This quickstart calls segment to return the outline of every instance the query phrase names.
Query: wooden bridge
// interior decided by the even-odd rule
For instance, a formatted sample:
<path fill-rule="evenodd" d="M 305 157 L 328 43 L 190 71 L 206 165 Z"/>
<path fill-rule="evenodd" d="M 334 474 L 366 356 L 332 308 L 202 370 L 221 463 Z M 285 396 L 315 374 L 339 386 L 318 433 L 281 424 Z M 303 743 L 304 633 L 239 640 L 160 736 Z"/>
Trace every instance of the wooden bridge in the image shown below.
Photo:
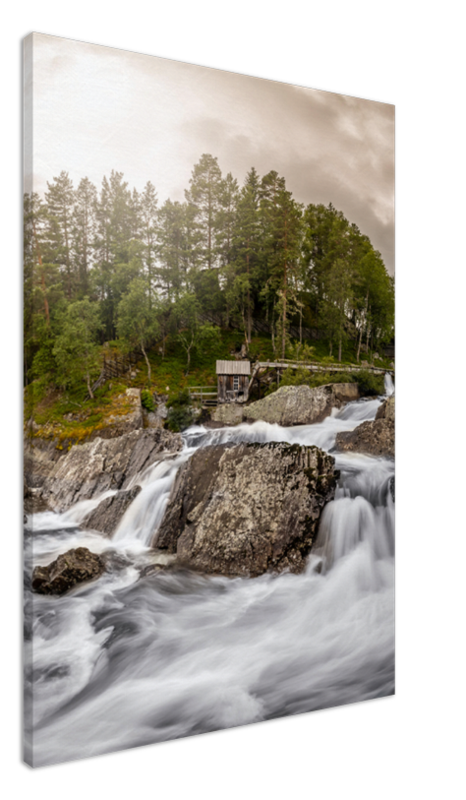
<path fill-rule="evenodd" d="M 321 372 L 325 373 L 332 372 L 342 372 L 347 373 L 352 372 L 369 371 L 375 374 L 383 375 L 388 372 L 392 377 L 394 374 L 394 370 L 381 367 L 353 365 L 342 365 L 326 364 L 311 362 L 306 363 L 292 360 L 283 359 L 279 361 L 256 362 L 252 370 L 246 400 L 248 399 L 254 380 L 259 377 L 260 372 L 272 369 L 277 369 L 277 385 L 279 385 L 280 379 L 280 372 L 289 368 L 294 369 L 305 369 L 311 372 Z"/>
<path fill-rule="evenodd" d="M 190 400 L 200 402 L 203 407 L 216 407 L 217 405 L 218 392 L 211 386 L 200 386 L 198 387 L 188 387 L 188 389 Z"/>

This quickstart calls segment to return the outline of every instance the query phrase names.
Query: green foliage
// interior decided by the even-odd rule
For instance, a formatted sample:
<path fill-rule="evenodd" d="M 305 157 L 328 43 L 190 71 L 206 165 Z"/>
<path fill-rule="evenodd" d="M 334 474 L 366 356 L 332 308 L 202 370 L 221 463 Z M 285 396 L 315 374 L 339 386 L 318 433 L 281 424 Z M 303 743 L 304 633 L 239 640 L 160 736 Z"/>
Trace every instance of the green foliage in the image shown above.
<path fill-rule="evenodd" d="M 384 392 L 384 375 L 377 375 L 368 370 L 362 370 L 355 374 L 354 380 L 358 383 L 359 391 L 364 395 L 382 395 Z"/>
<path fill-rule="evenodd" d="M 188 388 L 183 390 L 173 393 L 169 396 L 167 403 L 167 408 L 179 408 L 186 407 L 190 405 L 190 397 Z"/>
<path fill-rule="evenodd" d="M 287 358 L 306 363 L 309 363 L 315 360 L 315 347 L 310 345 L 306 342 L 301 343 L 297 341 L 295 343 L 290 342 L 287 349 Z"/>
<path fill-rule="evenodd" d="M 146 410 L 150 412 L 154 412 L 156 408 L 152 394 L 149 390 L 145 389 L 141 391 L 141 404 Z"/>
<path fill-rule="evenodd" d="M 191 426 L 194 421 L 194 416 L 192 412 L 189 408 L 171 408 L 168 414 L 167 423 L 167 428 L 173 432 L 181 432 Z"/>
<path fill-rule="evenodd" d="M 91 392 L 91 378 L 97 374 L 99 367 L 97 336 L 101 326 L 100 317 L 100 310 L 97 304 L 87 298 L 83 300 L 74 302 L 61 312 L 59 319 L 59 325 L 60 333 L 56 336 L 53 348 L 53 353 L 57 366 L 57 381 L 63 388 L 69 388 L 84 381 L 90 394 Z"/>
<path fill-rule="evenodd" d="M 168 410 L 167 427 L 174 432 L 179 432 L 184 430 L 192 425 L 194 421 L 194 416 L 190 401 L 189 390 L 182 390 L 170 396 L 167 404 Z"/>

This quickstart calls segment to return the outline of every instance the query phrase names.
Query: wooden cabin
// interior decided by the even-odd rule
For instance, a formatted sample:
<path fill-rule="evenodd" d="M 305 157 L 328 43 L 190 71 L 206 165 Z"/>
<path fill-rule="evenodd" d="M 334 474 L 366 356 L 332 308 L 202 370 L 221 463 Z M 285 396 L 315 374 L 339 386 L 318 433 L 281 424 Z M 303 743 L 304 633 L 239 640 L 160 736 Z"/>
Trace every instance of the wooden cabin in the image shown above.
<path fill-rule="evenodd" d="M 248 396 L 249 383 L 251 370 L 249 361 L 229 361 L 217 360 L 216 365 L 216 369 L 218 384 L 218 403 L 233 402 L 241 403 L 246 401 Z"/>

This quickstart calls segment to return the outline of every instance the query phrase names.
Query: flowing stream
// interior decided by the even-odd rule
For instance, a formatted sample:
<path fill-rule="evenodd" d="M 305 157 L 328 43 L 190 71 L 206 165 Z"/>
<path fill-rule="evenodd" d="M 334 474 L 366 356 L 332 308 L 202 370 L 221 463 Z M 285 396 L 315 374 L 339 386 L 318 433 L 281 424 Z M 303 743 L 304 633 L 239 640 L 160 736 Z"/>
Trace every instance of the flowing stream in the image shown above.
<path fill-rule="evenodd" d="M 287 715 L 390 695 L 394 690 L 394 507 L 389 486 L 395 467 L 391 460 L 354 454 L 334 454 L 341 473 L 335 499 L 324 510 L 314 551 L 303 574 L 264 575 L 255 579 L 208 577 L 182 570 L 170 570 L 144 575 L 144 567 L 174 559 L 148 546 L 162 519 L 177 469 L 197 448 L 224 442 L 285 442 L 312 445 L 331 452 L 337 432 L 352 430 L 364 420 L 374 420 L 381 398 L 350 403 L 318 424 L 285 428 L 263 422 L 215 430 L 193 427 L 184 433 L 185 448 L 177 458 L 156 463 L 133 481 L 143 487 L 125 514 L 112 540 L 76 527 L 101 499 L 81 502 L 61 516 L 50 512 L 35 515 L 26 532 L 25 583 L 26 749 L 35 767 Z M 59 598 L 30 594 L 31 565 L 50 563 L 58 554 L 82 545 L 97 553 L 113 552 L 110 568 L 100 579 Z M 388 374 L 384 389 L 389 396 L 394 390 Z"/>

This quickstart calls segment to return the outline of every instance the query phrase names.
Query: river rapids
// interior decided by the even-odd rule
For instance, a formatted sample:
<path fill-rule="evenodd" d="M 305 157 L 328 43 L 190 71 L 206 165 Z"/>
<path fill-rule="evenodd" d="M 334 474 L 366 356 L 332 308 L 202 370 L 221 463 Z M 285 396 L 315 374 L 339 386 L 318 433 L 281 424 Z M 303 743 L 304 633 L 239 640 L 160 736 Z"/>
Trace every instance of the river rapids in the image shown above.
<path fill-rule="evenodd" d="M 204 576 L 184 570 L 170 570 L 144 576 L 144 568 L 174 558 L 148 548 L 154 531 L 161 522 L 177 469 L 198 448 L 225 442 L 286 442 L 317 446 L 331 453 L 337 432 L 352 430 L 364 420 L 373 420 L 382 398 L 351 403 L 318 424 L 285 428 L 263 422 L 211 431 L 196 425 L 184 433 L 184 450 L 175 459 L 156 463 L 133 481 L 143 488 L 125 514 L 111 540 L 77 526 L 101 499 L 82 502 L 63 514 L 44 512 L 28 519 L 25 535 L 25 752 L 27 761 L 37 767 L 243 724 L 390 695 L 394 693 L 394 505 L 389 487 L 395 468 L 392 460 L 355 454 L 333 454 L 341 473 L 335 499 L 326 506 L 320 523 L 318 539 L 304 574 L 265 575 L 252 579 Z M 31 567 L 52 562 L 59 554 L 82 545 L 97 553 L 112 551 L 114 567 L 98 580 L 60 598 L 30 594 Z M 385 393 L 391 395 L 394 387 L 387 375 Z"/>

